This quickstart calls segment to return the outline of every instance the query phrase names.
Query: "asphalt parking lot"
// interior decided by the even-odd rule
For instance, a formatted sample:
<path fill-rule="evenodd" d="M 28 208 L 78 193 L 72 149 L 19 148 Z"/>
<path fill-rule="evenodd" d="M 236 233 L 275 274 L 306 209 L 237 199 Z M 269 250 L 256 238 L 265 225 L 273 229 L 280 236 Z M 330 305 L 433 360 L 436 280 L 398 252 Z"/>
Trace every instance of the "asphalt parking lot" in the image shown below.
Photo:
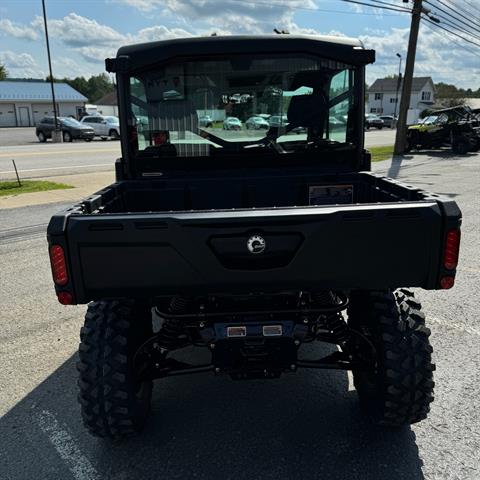
<path fill-rule="evenodd" d="M 478 306 L 480 271 L 480 153 L 453 157 L 447 151 L 406 157 L 400 161 L 376 163 L 373 169 L 404 181 L 455 199 L 463 210 L 462 247 L 456 288 L 449 291 L 418 291 L 431 329 L 437 369 L 435 373 L 436 397 L 429 419 L 410 428 L 385 430 L 370 425 L 362 416 L 348 376 L 344 372 L 307 371 L 285 376 L 277 380 L 238 382 L 208 374 L 167 379 L 156 384 L 151 422 L 142 436 L 116 445 L 89 437 L 81 424 L 76 396 L 76 349 L 85 306 L 61 307 L 54 298 L 44 232 L 49 216 L 63 205 L 49 205 L 0 211 L 0 298 L 2 325 L 0 338 L 0 479 L 115 479 L 257 479 L 478 480 L 480 473 L 480 337 Z"/>

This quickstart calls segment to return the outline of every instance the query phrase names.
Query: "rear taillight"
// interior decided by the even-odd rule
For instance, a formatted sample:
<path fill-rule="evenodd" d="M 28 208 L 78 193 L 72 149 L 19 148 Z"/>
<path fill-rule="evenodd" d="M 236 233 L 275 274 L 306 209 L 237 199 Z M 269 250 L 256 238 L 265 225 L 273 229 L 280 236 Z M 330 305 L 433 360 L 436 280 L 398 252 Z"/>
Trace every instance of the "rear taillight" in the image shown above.
<path fill-rule="evenodd" d="M 49 251 L 52 270 L 53 279 L 56 285 L 61 286 L 65 286 L 68 282 L 68 275 L 66 261 L 64 252 L 63 248 L 59 245 L 52 245 Z"/>
<path fill-rule="evenodd" d="M 63 291 L 65 292 L 58 292 L 57 295 L 58 301 L 63 305 L 69 305 L 73 304 L 73 295 L 69 292 L 67 292 Z"/>
<path fill-rule="evenodd" d="M 444 260 L 443 258 L 444 267 L 448 270 L 453 270 L 457 267 L 459 254 L 460 236 L 460 229 L 453 229 L 448 231 L 446 238 L 444 253 Z"/>
<path fill-rule="evenodd" d="M 440 281 L 440 285 L 442 289 L 449 289 L 453 287 L 455 282 L 455 278 L 452 276 L 444 276 Z"/>

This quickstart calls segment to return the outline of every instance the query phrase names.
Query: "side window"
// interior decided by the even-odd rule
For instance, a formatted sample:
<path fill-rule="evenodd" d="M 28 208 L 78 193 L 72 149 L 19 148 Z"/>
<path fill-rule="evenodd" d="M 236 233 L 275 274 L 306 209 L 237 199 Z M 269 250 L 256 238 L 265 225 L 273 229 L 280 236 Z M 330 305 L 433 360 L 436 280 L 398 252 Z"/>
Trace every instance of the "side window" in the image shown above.
<path fill-rule="evenodd" d="M 149 117 L 147 107 L 145 86 L 140 80 L 134 77 L 130 77 L 131 120 L 137 132 L 138 150 L 144 150 L 148 145 L 146 138 L 149 134 Z"/>
<path fill-rule="evenodd" d="M 329 121 L 328 138 L 340 142 L 345 142 L 347 134 L 347 125 L 352 99 L 351 92 L 352 84 L 352 77 L 350 71 L 346 69 L 339 72 L 331 78 L 329 93 Z"/>
<path fill-rule="evenodd" d="M 445 114 L 441 114 L 438 118 L 436 123 L 444 125 L 443 124 L 449 123 L 448 122 L 448 116 Z"/>

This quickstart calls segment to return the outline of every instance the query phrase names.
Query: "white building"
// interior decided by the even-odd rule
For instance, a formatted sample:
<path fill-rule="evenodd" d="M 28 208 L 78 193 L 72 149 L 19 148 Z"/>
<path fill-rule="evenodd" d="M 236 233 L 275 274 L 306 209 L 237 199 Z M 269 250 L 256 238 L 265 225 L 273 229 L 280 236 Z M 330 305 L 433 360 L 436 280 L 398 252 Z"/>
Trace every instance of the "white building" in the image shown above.
<path fill-rule="evenodd" d="M 368 100 L 366 112 L 381 115 L 392 115 L 396 114 L 398 117 L 403 82 L 401 82 L 398 91 L 398 98 L 397 93 L 398 78 L 386 78 L 384 79 L 377 79 L 368 90 Z M 435 91 L 434 84 L 431 77 L 416 77 L 413 78 L 410 104 L 407 123 L 414 123 L 418 118 L 420 113 L 435 103 Z"/>
<path fill-rule="evenodd" d="M 96 113 L 106 116 L 118 116 L 118 112 L 117 95 L 116 90 L 107 94 L 97 101 L 96 106 Z M 87 113 L 92 113 L 91 111 Z"/>
<path fill-rule="evenodd" d="M 43 81 L 0 81 L 0 127 L 34 126 L 42 117 L 53 115 L 51 84 Z M 78 118 L 80 113 L 84 107 L 87 98 L 65 83 L 54 83 L 55 98 L 57 107 L 58 116 L 68 116 L 72 115 Z"/>

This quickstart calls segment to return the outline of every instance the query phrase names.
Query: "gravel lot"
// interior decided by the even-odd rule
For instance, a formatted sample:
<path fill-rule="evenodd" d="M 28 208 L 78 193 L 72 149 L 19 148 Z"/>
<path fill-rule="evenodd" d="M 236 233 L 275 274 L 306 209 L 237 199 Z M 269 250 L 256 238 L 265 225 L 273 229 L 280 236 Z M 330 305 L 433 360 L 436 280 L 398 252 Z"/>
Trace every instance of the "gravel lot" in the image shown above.
<path fill-rule="evenodd" d="M 323 371 L 301 372 L 272 381 L 235 382 L 208 374 L 167 379 L 155 384 L 152 422 L 141 437 L 115 445 L 88 436 L 83 429 L 76 400 L 76 350 L 85 307 L 61 307 L 54 298 L 44 236 L 44 224 L 60 204 L 0 211 L 0 238 L 2 329 L 0 336 L 0 432 L 0 478 L 5 479 L 167 479 L 271 479 L 472 480 L 480 479 L 480 332 L 477 301 L 480 276 L 480 196 L 479 191 L 480 155 L 470 154 L 458 158 L 439 151 L 435 156 L 417 155 L 398 163 L 382 162 L 373 166 L 376 170 L 455 199 L 464 212 L 461 258 L 456 287 L 450 291 L 418 291 L 431 328 L 436 364 L 436 397 L 429 420 L 394 432 L 373 427 L 361 417 L 355 393 L 345 373 Z"/>

